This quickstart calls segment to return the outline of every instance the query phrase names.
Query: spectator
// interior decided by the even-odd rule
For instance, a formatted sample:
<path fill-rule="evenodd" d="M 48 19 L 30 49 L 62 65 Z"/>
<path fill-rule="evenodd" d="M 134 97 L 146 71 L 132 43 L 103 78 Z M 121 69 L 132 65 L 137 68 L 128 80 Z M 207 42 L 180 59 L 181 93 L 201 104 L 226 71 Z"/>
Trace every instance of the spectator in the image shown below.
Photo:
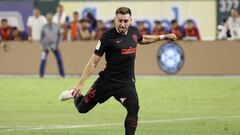
<path fill-rule="evenodd" d="M 139 32 L 141 35 L 145 35 L 149 34 L 149 29 L 145 26 L 144 21 L 138 21 L 137 24 L 137 28 Z"/>
<path fill-rule="evenodd" d="M 53 22 L 59 25 L 60 26 L 65 25 L 67 15 L 64 11 L 64 9 L 62 5 L 58 5 L 56 11 L 55 15 L 53 17 Z"/>
<path fill-rule="evenodd" d="M 33 16 L 29 16 L 28 19 L 27 23 L 28 29 L 28 36 L 29 34 L 28 40 L 31 41 L 39 41 L 40 39 L 41 31 L 43 27 L 46 23 L 47 22 L 45 17 L 40 14 L 40 10 L 38 8 L 34 8 L 33 12 Z"/>
<path fill-rule="evenodd" d="M 182 39 L 182 35 L 181 28 L 178 23 L 178 21 L 174 19 L 174 20 L 171 21 L 171 26 L 170 33 L 175 34 L 176 35 L 178 40 Z"/>
<path fill-rule="evenodd" d="M 184 28 L 184 40 L 201 40 L 200 36 L 199 31 L 196 25 L 193 21 L 194 20 L 189 19 L 189 21 L 188 19 Z"/>
<path fill-rule="evenodd" d="M 217 33 L 218 37 L 222 31 L 224 27 L 227 22 L 227 18 L 223 18 L 225 19 L 222 19 L 221 23 L 217 26 L 217 31 L 218 29 Z M 231 36 L 230 33 L 229 28 L 226 33 L 225 37 L 221 38 L 223 39 L 227 39 L 232 37 Z"/>
<path fill-rule="evenodd" d="M 161 21 L 155 21 L 155 25 L 152 32 L 153 35 L 162 35 L 167 33 L 166 28 L 162 25 Z"/>
<path fill-rule="evenodd" d="M 97 23 L 97 27 L 96 32 L 95 39 L 99 40 L 102 36 L 103 34 L 106 30 L 106 28 L 104 22 L 102 20 L 98 20 Z"/>
<path fill-rule="evenodd" d="M 86 16 L 85 20 L 89 22 L 90 26 L 89 25 L 89 30 L 91 34 L 91 39 L 94 39 L 96 34 L 97 25 L 97 21 L 93 14 L 90 12 L 89 11 L 86 15 Z"/>
<path fill-rule="evenodd" d="M 240 37 L 240 19 L 239 14 L 237 9 L 232 9 L 231 11 L 231 15 L 228 19 L 223 28 L 218 37 L 218 39 L 222 39 L 227 38 L 227 33 L 228 29 L 231 36 L 230 40 L 231 39 L 234 40 L 238 39 L 239 41 Z"/>
<path fill-rule="evenodd" d="M 64 40 L 68 39 L 67 38 L 68 33 L 69 29 L 70 26 L 67 26 L 66 23 L 67 18 L 70 24 L 70 20 L 66 13 L 65 14 L 64 9 L 62 5 L 58 5 L 56 9 L 56 12 L 54 16 L 53 17 L 53 22 L 57 24 L 61 27 L 61 33 Z"/>
<path fill-rule="evenodd" d="M 80 21 L 80 39 L 83 40 L 90 40 L 91 38 L 91 32 L 89 30 L 90 24 L 87 20 L 83 19 L 81 20 Z"/>
<path fill-rule="evenodd" d="M 4 17 L 1 21 L 0 34 L 0 35 L 3 41 L 4 40 L 12 40 L 12 29 L 8 24 L 8 20 L 5 18 Z"/>
<path fill-rule="evenodd" d="M 88 12 L 85 19 L 90 23 L 90 27 L 89 28 L 90 32 L 92 32 L 96 30 L 97 26 L 97 21 L 92 13 Z"/>
<path fill-rule="evenodd" d="M 71 27 L 70 25 L 71 29 L 71 40 L 75 40 L 74 41 L 80 38 L 79 35 L 80 35 L 79 32 L 79 13 L 78 12 L 74 12 L 73 15 L 73 21 L 71 23 Z"/>
<path fill-rule="evenodd" d="M 61 56 L 59 48 L 58 48 L 61 36 L 60 29 L 59 25 L 56 24 L 52 22 L 52 14 L 48 13 L 47 16 L 47 22 L 49 22 L 45 25 L 44 26 L 41 33 L 41 38 L 40 42 L 43 49 L 41 58 L 40 71 L 40 77 L 43 77 L 44 75 L 46 62 L 49 51 L 51 50 L 54 54 L 56 58 L 59 70 L 60 75 L 63 77 L 65 76 L 62 59 Z"/>
<path fill-rule="evenodd" d="M 13 27 L 12 30 L 12 39 L 16 41 L 24 40 L 25 38 L 24 39 L 24 34 L 23 33 L 19 31 L 17 27 Z"/>
<path fill-rule="evenodd" d="M 109 30 L 115 27 L 115 23 L 114 20 L 110 20 L 109 23 L 108 27 L 106 28 Z"/>

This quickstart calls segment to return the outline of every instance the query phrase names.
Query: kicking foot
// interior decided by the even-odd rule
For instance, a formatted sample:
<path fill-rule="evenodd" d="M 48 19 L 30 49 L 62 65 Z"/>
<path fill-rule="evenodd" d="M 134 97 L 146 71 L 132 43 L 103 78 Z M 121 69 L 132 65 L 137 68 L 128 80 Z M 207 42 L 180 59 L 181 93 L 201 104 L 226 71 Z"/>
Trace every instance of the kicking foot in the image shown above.
<path fill-rule="evenodd" d="M 70 100 L 68 99 L 73 99 L 73 96 L 74 90 L 65 90 L 67 91 L 63 91 L 59 96 L 59 100 L 61 101 Z"/>

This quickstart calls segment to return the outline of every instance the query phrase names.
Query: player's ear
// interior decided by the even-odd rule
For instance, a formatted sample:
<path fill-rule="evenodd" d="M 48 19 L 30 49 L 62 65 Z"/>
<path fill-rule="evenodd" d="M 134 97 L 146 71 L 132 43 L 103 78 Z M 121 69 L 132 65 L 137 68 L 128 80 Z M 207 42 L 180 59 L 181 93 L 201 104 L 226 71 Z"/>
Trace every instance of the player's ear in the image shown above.
<path fill-rule="evenodd" d="M 115 15 L 114 19 L 114 23 L 118 22 L 117 21 L 117 17 Z"/>
<path fill-rule="evenodd" d="M 130 17 L 129 23 L 132 23 L 132 18 Z"/>

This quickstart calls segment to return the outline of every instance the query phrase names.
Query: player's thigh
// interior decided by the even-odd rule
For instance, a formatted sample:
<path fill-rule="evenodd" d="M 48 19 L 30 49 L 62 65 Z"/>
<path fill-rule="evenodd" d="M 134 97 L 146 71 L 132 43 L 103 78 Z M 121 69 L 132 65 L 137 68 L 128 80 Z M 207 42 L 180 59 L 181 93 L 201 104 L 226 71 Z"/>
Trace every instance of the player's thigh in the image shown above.
<path fill-rule="evenodd" d="M 80 97 L 75 97 L 74 99 L 74 103 L 76 107 L 80 114 L 81 113 L 86 113 L 92 109 L 97 103 L 98 102 L 88 102 L 88 103 L 84 100 L 84 96 L 78 96 Z"/>
<path fill-rule="evenodd" d="M 115 95 L 118 91 L 120 87 L 120 86 L 115 83 L 111 82 L 107 80 L 101 79 L 97 79 L 88 91 L 84 98 L 86 102 L 97 102 L 102 103 L 109 99 L 110 97 Z"/>
<path fill-rule="evenodd" d="M 122 104 L 126 101 L 124 100 L 128 100 L 126 99 L 133 101 L 133 102 L 138 104 L 138 96 L 135 85 L 133 84 L 129 84 L 122 86 L 118 93 L 115 95 L 114 94 L 115 99 L 121 103 Z"/>

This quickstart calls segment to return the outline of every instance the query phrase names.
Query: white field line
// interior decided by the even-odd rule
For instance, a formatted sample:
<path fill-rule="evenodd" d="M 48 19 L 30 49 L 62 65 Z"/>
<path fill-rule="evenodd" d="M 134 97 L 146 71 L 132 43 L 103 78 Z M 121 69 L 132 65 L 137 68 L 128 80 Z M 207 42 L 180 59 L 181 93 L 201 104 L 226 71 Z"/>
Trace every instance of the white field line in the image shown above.
<path fill-rule="evenodd" d="M 30 126 L 0 126 L 0 132 L 15 131 L 30 131 L 43 130 L 60 129 L 66 129 L 83 128 L 100 127 L 117 126 L 123 126 L 123 125 L 122 121 L 120 124 L 120 122 L 118 123 L 110 123 L 94 124 L 76 125 L 54 125 Z M 171 119 L 153 120 L 140 121 L 137 123 L 142 124 L 151 124 L 168 123 L 180 122 L 191 121 L 209 120 L 216 120 L 233 119 L 239 119 L 240 117 L 240 115 L 236 116 L 227 116 L 219 117 L 221 116 L 215 117 L 217 116 L 207 117 L 201 117 L 183 118 Z"/>

